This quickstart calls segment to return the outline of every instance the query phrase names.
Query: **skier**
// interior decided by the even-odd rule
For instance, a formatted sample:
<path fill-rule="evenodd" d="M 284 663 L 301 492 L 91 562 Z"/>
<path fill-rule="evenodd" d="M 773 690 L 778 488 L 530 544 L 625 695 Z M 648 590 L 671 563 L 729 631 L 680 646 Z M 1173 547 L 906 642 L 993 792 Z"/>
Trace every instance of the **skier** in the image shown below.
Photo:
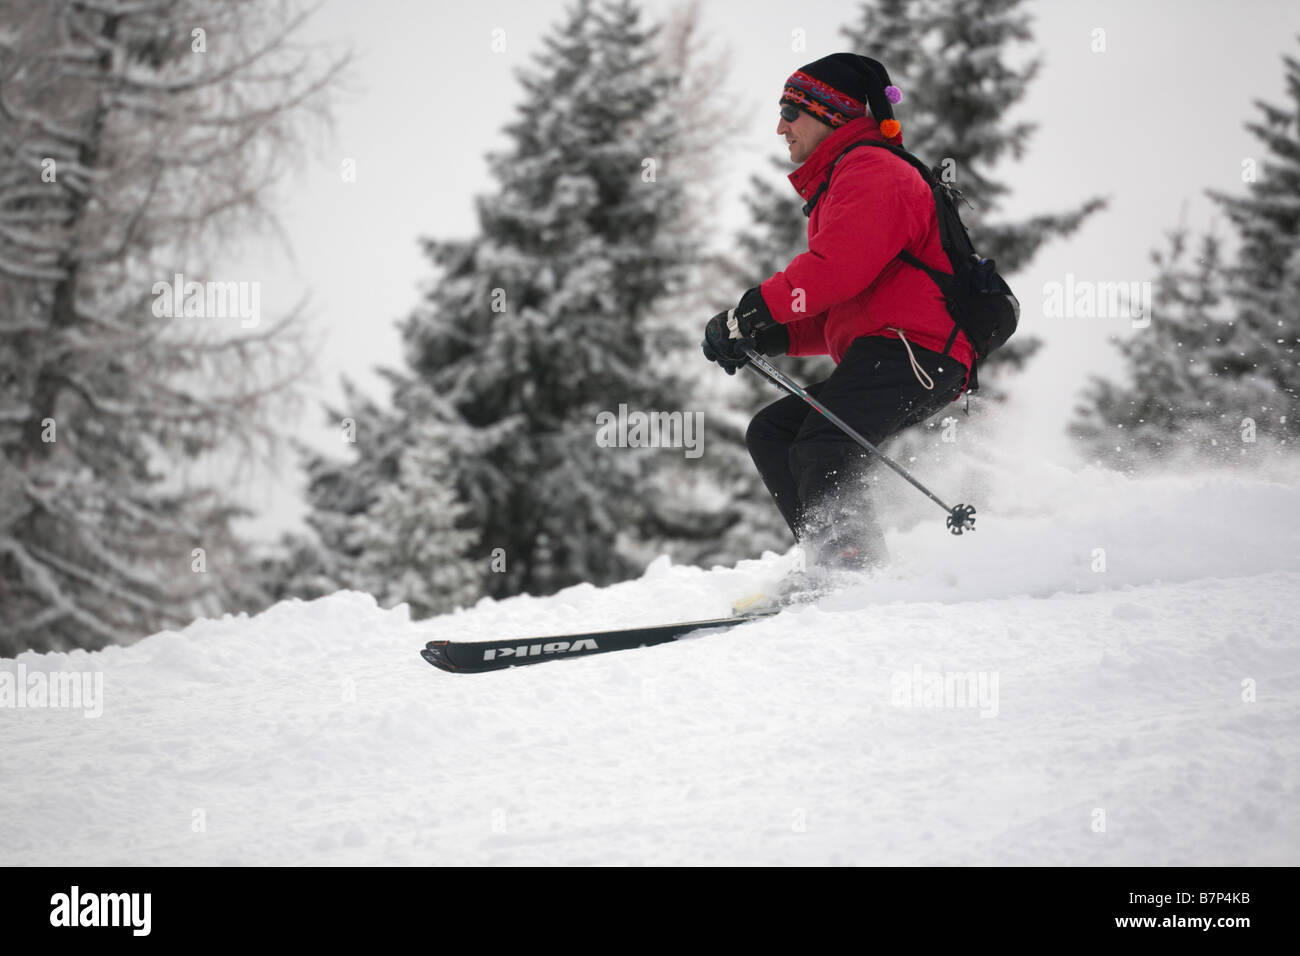
<path fill-rule="evenodd" d="M 713 316 L 706 325 L 703 353 L 731 374 L 749 362 L 744 346 L 764 355 L 830 355 L 837 365 L 827 380 L 810 385 L 807 391 L 875 445 L 956 400 L 966 389 L 975 351 L 955 325 L 934 280 L 898 257 L 905 250 L 929 267 L 949 274 L 953 269 L 941 245 L 933 193 L 912 165 L 883 148 L 845 148 L 866 138 L 902 146 L 901 127 L 891 108 L 902 99 L 880 62 L 854 53 L 836 53 L 804 66 L 787 79 L 780 101 L 781 117 L 775 132 L 787 140 L 791 160 L 801 164 L 788 178 L 806 203 L 809 248 L 780 272 L 745 292 L 736 308 Z M 756 468 L 816 574 L 867 569 L 887 563 L 885 543 L 866 488 L 869 455 L 838 428 L 792 394 L 762 409 L 751 422 L 745 439 Z"/>

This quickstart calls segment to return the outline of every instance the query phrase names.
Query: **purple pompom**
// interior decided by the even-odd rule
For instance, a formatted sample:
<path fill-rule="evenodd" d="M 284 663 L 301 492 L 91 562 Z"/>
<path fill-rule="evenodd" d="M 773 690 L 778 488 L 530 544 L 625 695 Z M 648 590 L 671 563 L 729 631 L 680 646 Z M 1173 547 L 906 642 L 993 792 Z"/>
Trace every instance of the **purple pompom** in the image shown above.
<path fill-rule="evenodd" d="M 900 102 L 902 98 L 901 90 L 897 86 L 890 85 L 885 88 L 884 92 L 886 97 L 892 105 Z"/>

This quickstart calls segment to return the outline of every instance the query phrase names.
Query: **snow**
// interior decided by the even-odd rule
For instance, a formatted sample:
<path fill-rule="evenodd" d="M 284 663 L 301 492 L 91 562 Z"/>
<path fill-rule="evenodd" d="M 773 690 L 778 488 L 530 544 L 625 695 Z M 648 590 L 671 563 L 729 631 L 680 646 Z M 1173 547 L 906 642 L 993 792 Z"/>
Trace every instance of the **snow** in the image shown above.
<path fill-rule="evenodd" d="M 0 865 L 213 864 L 1295 864 L 1300 861 L 1300 664 L 1293 607 L 1300 581 L 1300 479 L 1232 471 L 1130 479 L 1110 473 L 1036 465 L 982 491 L 977 533 L 952 538 L 937 509 L 889 540 L 898 561 L 888 572 L 822 602 L 731 631 L 657 647 L 478 675 L 445 675 L 417 655 L 428 638 L 490 639 L 721 615 L 732 599 L 780 573 L 792 554 L 706 570 L 655 560 L 637 581 L 500 601 L 422 622 L 356 591 L 278 604 L 253 618 L 227 616 L 96 653 L 29 654 L 0 662 L 0 685 L 22 673 L 73 671 L 102 675 L 102 716 L 64 707 L 0 706 Z M 974 674 L 970 699 L 923 695 L 963 688 Z"/>

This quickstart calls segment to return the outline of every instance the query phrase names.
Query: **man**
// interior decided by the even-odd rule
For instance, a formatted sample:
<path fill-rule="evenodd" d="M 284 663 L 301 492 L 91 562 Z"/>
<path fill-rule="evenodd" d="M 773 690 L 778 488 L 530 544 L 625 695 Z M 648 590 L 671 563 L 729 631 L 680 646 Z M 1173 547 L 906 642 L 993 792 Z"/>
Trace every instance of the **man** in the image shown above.
<path fill-rule="evenodd" d="M 923 271 L 897 258 L 905 250 L 931 268 L 950 274 L 952 267 L 941 245 L 932 190 L 910 164 L 886 149 L 846 146 L 867 139 L 902 145 L 901 127 L 891 109 L 902 97 L 879 62 L 857 54 L 837 53 L 802 67 L 785 82 L 777 133 L 787 139 L 791 160 L 801 164 L 788 178 L 807 203 L 809 248 L 780 272 L 745 292 L 736 308 L 714 316 L 705 328 L 704 354 L 731 374 L 748 363 L 745 345 L 764 355 L 831 355 L 837 366 L 827 380 L 807 387 L 809 392 L 874 444 L 932 415 L 964 392 L 975 352 L 951 318 L 937 284 Z M 866 490 L 868 453 L 799 398 L 791 395 L 762 409 L 748 427 L 747 446 L 764 483 L 813 566 L 826 570 L 861 570 L 885 564 L 888 554 Z"/>

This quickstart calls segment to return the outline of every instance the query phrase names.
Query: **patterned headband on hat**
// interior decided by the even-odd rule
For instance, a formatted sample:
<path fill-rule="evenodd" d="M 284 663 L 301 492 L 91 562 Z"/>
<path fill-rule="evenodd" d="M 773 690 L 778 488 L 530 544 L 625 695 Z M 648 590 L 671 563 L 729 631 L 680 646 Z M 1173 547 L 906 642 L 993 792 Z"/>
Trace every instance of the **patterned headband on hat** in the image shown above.
<path fill-rule="evenodd" d="M 866 114 L 866 107 L 863 101 L 855 99 L 800 71 L 796 71 L 786 82 L 781 99 L 782 103 L 791 102 L 835 128 Z"/>

